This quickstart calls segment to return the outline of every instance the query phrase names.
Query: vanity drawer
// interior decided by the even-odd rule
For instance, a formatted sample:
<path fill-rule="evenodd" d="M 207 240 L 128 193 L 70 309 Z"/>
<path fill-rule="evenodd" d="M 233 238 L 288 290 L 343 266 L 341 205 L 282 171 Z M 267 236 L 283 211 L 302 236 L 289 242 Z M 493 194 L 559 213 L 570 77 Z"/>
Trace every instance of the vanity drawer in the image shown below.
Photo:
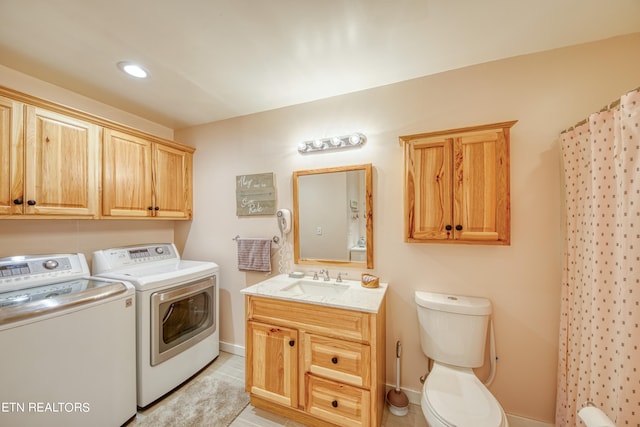
<path fill-rule="evenodd" d="M 310 374 L 306 374 L 305 378 L 307 387 L 307 392 L 305 400 L 305 410 L 314 416 L 343 427 L 370 427 L 370 391 L 320 378 Z"/>
<path fill-rule="evenodd" d="M 278 324 L 283 326 L 292 327 L 309 332 L 319 333 L 326 336 L 349 339 L 356 341 L 368 342 L 370 338 L 370 317 L 368 313 L 335 308 L 305 303 L 299 303 L 269 298 L 264 298 L 248 296 L 247 315 L 249 320 L 256 320 L 271 324 Z"/>
<path fill-rule="evenodd" d="M 341 382 L 365 388 L 370 388 L 371 349 L 369 345 L 329 338 L 311 334 L 304 334 L 304 371 Z"/>

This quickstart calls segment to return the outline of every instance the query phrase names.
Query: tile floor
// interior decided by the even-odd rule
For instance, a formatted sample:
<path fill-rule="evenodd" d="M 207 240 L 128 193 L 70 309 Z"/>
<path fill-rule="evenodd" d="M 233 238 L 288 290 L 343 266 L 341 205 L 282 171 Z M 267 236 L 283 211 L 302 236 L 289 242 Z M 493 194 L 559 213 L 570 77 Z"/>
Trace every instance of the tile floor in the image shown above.
<path fill-rule="evenodd" d="M 238 416 L 229 427 L 304 427 L 302 424 L 294 422 L 285 418 L 248 405 Z M 220 366 L 216 371 L 216 375 L 220 375 L 231 381 L 235 381 L 244 383 L 244 357 L 230 354 L 225 352 L 220 352 L 220 356 L 213 363 Z M 422 414 L 420 406 L 411 404 L 409 409 L 409 413 L 405 416 L 399 417 L 393 415 L 385 408 L 383 419 L 383 427 L 427 427 L 427 424 Z"/>

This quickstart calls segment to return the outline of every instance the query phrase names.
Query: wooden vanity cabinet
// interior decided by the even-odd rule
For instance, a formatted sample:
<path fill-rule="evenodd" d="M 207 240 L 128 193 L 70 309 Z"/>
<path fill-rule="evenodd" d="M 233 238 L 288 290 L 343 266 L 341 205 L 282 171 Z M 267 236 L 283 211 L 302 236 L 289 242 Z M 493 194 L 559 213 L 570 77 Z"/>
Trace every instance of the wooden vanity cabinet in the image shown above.
<path fill-rule="evenodd" d="M 17 218 L 42 216 L 59 217 L 97 218 L 99 214 L 100 127 L 92 123 L 0 96 L 0 150 L 2 157 L 0 200 L 0 214 Z"/>
<path fill-rule="evenodd" d="M 384 299 L 377 314 L 247 295 L 245 300 L 247 317 L 246 338 L 246 390 L 250 393 L 252 405 L 311 426 L 368 427 L 381 425 L 385 399 L 385 307 Z"/>
<path fill-rule="evenodd" d="M 194 150 L 189 147 L 177 145 L 173 146 L 112 129 L 105 128 L 103 145 L 103 203 L 102 216 L 113 218 L 148 218 L 171 219 L 192 219 L 192 154 Z"/>
<path fill-rule="evenodd" d="M 404 194 L 405 216 L 404 238 L 406 242 L 433 242 L 510 245 L 510 168 L 509 157 L 510 129 L 517 121 L 511 121 L 480 126 L 399 137 L 404 149 Z"/>

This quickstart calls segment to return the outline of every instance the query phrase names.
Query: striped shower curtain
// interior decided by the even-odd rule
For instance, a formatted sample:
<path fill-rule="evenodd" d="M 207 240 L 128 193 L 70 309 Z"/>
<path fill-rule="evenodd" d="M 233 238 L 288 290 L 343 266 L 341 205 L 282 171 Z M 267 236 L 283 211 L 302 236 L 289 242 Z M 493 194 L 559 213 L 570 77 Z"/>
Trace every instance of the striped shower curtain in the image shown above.
<path fill-rule="evenodd" d="M 564 170 L 566 230 L 563 273 L 556 415 L 556 426 L 582 426 L 576 414 L 588 401 L 603 411 L 619 426 L 640 426 L 640 92 L 636 90 L 621 97 L 620 101 L 603 111 L 591 115 L 586 122 L 560 134 Z"/>

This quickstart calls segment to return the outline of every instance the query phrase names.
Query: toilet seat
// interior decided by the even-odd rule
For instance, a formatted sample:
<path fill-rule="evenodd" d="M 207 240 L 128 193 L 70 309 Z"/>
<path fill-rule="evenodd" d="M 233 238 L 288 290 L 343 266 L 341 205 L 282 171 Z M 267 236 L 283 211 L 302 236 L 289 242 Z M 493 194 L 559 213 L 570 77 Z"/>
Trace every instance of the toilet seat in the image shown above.
<path fill-rule="evenodd" d="M 424 385 L 422 403 L 427 406 L 427 410 L 445 426 L 468 427 L 504 427 L 508 426 L 503 410 L 496 399 L 469 368 L 462 368 L 443 365 L 436 362 L 427 378 Z"/>

